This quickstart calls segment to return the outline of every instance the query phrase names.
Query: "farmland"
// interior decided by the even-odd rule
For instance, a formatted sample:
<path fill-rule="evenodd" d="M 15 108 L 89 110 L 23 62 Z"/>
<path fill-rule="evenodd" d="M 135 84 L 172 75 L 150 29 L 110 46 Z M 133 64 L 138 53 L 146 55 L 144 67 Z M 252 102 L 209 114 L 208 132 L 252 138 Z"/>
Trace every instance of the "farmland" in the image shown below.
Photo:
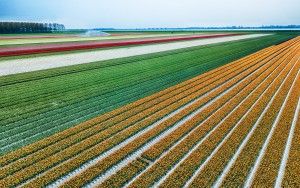
<path fill-rule="evenodd" d="M 43 53 L 57 52 L 66 51 L 83 50 L 87 49 L 102 48 L 119 46 L 123 46 L 143 44 L 159 43 L 177 41 L 200 39 L 211 38 L 240 35 L 238 34 L 211 34 L 209 35 L 197 35 L 173 37 L 164 38 L 160 38 L 144 39 L 145 38 L 140 39 L 120 41 L 95 42 L 75 43 L 66 43 L 42 45 L 30 46 L 15 47 L 7 48 L 0 48 L 0 57 L 18 55 L 23 55 Z"/>
<path fill-rule="evenodd" d="M 164 37 L 173 36 L 179 37 L 180 36 L 189 36 L 192 34 L 186 33 L 180 33 L 176 34 L 164 33 L 157 34 L 147 33 L 122 33 L 120 34 L 112 34 L 108 36 L 103 37 L 103 36 L 82 37 L 81 35 L 77 34 L 64 34 L 66 35 L 61 34 L 57 35 L 58 34 L 46 35 L 32 35 L 10 36 L 0 36 L 0 46 L 1 48 L 11 46 L 28 46 L 34 44 L 50 44 L 79 42 L 90 41 L 107 41 L 112 40 L 135 39 L 147 39 Z M 198 33 L 198 35 L 204 35 L 206 34 L 201 33 Z"/>
<path fill-rule="evenodd" d="M 292 33 L 272 33 L 236 40 L 150 53 L 41 70 L 34 70 L 22 73 L 0 76 L 0 187 L 90 187 L 240 187 L 244 186 L 263 187 L 300 187 L 299 173 L 300 105 L 300 37 Z M 40 58 L 49 58 L 44 54 L 35 58 L 30 55 L 37 53 L 53 52 L 65 57 L 63 51 L 86 50 L 98 50 L 96 48 L 135 45 L 155 45 L 151 43 L 172 43 L 178 40 L 186 41 L 203 40 L 207 38 L 238 37 L 249 34 L 205 34 L 191 35 L 184 33 L 170 37 L 163 34 L 144 35 L 140 38 L 128 39 L 135 36 L 116 36 L 118 41 L 99 41 L 90 46 L 90 41 L 80 42 L 74 46 L 73 36 L 68 37 L 62 36 L 61 44 L 49 44 L 49 40 L 60 41 L 60 37 L 36 36 L 42 45 L 49 46 L 44 49 L 34 47 L 31 37 L 3 38 L 3 48 L 0 48 L 0 56 L 19 56 L 20 60 Z M 8 48 L 22 49 L 19 52 Z M 53 45 L 54 50 L 50 50 L 49 45 Z M 13 39 L 17 43 L 9 43 Z"/>
<path fill-rule="evenodd" d="M 64 51 L 64 47 L 55 45 L 48 49 L 53 50 L 58 52 L 39 53 L 39 49 L 47 51 L 48 45 L 46 45 L 46 49 L 42 48 L 44 46 L 36 47 L 30 47 L 30 49 L 37 51 L 32 54 L 23 56 L 18 55 L 19 51 L 22 55 L 23 52 L 30 53 L 31 50 L 27 51 L 25 48 L 12 48 L 17 50 L 16 51 L 12 51 L 10 47 L 6 52 L 13 52 L 12 55 L 4 58 L 9 58 L 0 62 L 0 75 L 7 75 L 48 69 L 73 65 L 89 63 L 94 62 L 142 55 L 167 51 L 206 45 L 219 43 L 236 41 L 244 39 L 263 37 L 270 34 L 255 34 L 243 35 L 232 34 L 228 35 L 209 35 L 203 36 L 189 37 L 173 38 L 163 39 L 163 43 L 161 39 L 149 40 L 143 40 L 124 42 L 121 41 L 117 42 L 108 42 L 95 44 L 91 44 L 94 50 L 88 48 L 90 44 L 80 44 L 77 46 L 74 44 L 66 44 L 69 50 Z M 83 48 L 88 47 L 86 50 L 76 50 L 76 47 Z M 117 45 L 112 48 L 108 45 Z M 75 50 L 71 50 L 73 46 Z"/>

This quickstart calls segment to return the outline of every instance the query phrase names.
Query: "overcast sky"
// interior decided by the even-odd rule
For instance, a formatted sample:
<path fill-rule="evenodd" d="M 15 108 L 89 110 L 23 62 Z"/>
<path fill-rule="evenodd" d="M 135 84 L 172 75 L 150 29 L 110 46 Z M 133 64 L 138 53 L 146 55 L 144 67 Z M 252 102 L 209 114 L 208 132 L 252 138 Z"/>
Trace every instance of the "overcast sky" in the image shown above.
<path fill-rule="evenodd" d="M 238 25 L 249 26 L 274 25 L 300 24 L 300 4 L 299 0 L 0 0 L 0 20 L 55 22 L 63 23 L 68 28 L 93 28 L 97 27 L 132 28 L 161 27 L 180 27 L 203 26 L 227 26 Z"/>

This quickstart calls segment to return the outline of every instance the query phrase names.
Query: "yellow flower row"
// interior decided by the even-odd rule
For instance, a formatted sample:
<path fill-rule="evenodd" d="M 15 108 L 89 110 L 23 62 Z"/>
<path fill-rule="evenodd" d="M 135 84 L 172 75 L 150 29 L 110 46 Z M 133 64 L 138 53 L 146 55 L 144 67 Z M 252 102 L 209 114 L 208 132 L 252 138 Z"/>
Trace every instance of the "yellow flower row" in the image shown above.
<path fill-rule="evenodd" d="M 148 163 L 140 159 L 137 159 L 125 166 L 122 170 L 118 171 L 118 173 L 114 174 L 108 179 L 103 182 L 98 186 L 96 187 L 103 188 L 121 187 L 125 184 L 130 180 L 135 177 L 138 173 L 145 169 L 148 164 Z"/>
<path fill-rule="evenodd" d="M 116 175 L 116 177 L 119 177 L 118 173 L 119 175 L 119 173 L 122 174 L 131 174 L 130 170 L 131 171 L 132 170 L 128 167 L 131 167 L 131 164 L 136 162 L 140 159 L 138 159 L 134 161 L 127 166 L 120 170 Z M 203 100 L 198 102 L 199 104 L 195 104 L 195 106 L 200 106 L 198 105 L 202 103 L 202 104 L 210 100 L 211 98 L 212 97 L 207 97 L 207 98 Z M 115 181 L 119 181 L 117 180 L 116 179 L 114 175 L 113 177 L 112 177 L 107 180 L 108 182 L 112 182 L 113 180 Z M 192 106 L 189 108 L 185 110 L 192 111 L 196 109 L 194 108 L 196 107 Z M 77 183 L 76 186 L 79 186 Z M 99 171 L 96 173 L 100 173 Z M 122 180 L 122 182 L 124 181 L 126 180 Z M 224 92 L 224 87 L 223 90 Z M 218 93 L 217 91 L 216 93 Z M 89 169 L 88 171 L 90 171 Z M 219 91 L 220 93 L 220 90 Z M 127 180 L 128 182 L 128 179 Z"/>
<path fill-rule="evenodd" d="M 283 108 L 283 112 L 277 125 L 272 136 L 256 174 L 255 175 L 253 183 L 253 186 L 258 186 L 262 185 L 267 186 L 274 186 L 275 184 L 282 157 L 290 130 L 298 101 L 300 94 L 300 77 L 297 77 L 295 85 L 292 89 L 290 97 L 287 100 L 286 106 Z M 299 53 L 295 56 L 295 60 L 299 60 L 300 55 L 299 48 L 298 51 Z M 296 71 L 300 71 L 300 66 L 298 66 Z M 296 63 L 296 61 L 293 62 Z M 300 60 L 299 63 L 300 65 Z"/>
<path fill-rule="evenodd" d="M 271 74 L 274 69 L 279 66 L 281 62 L 270 61 L 264 66 L 264 70 L 257 71 L 257 74 L 253 74 L 252 77 L 257 78 L 252 82 L 243 90 L 237 86 L 236 90 L 241 92 L 235 96 L 218 111 L 211 116 L 205 124 L 214 125 L 218 124 L 227 114 L 234 110 L 233 114 L 219 125 L 219 127 L 213 132 L 211 136 L 204 141 L 175 171 L 170 175 L 162 185 L 163 186 L 170 187 L 174 186 L 176 187 L 180 187 L 184 185 L 186 181 L 188 181 L 195 171 L 204 161 L 211 153 L 215 148 L 229 132 L 246 112 L 249 109 L 272 81 L 280 71 L 280 69 L 275 72 L 272 76 L 265 80 L 266 77 Z M 207 170 L 206 173 L 201 173 L 203 180 L 202 181 L 206 180 L 205 184 L 197 184 L 204 186 L 213 186 L 209 184 L 213 183 L 212 182 L 222 170 L 224 166 L 224 156 L 224 149 L 220 149 L 219 152 L 221 156 L 217 155 L 213 156 L 212 160 L 208 164 L 203 170 Z M 242 103 L 243 104 L 236 109 L 233 109 L 256 88 L 263 80 L 263 84 Z M 238 134 L 234 133 L 233 136 L 240 135 L 238 136 L 244 135 L 240 133 Z M 232 144 L 226 151 L 232 150 Z M 256 76 L 263 71 L 262 75 Z M 243 125 L 243 129 L 247 126 Z M 280 67 L 282 70 L 285 67 Z M 214 168 L 209 168 L 212 166 Z"/>
<path fill-rule="evenodd" d="M 153 129 L 146 134 L 140 137 L 112 155 L 107 158 L 106 159 L 99 162 L 95 165 L 89 168 L 83 173 L 73 178 L 64 185 L 65 186 L 67 187 L 72 186 L 81 186 L 83 185 L 94 178 L 99 174 L 103 173 L 105 171 L 111 166 L 121 159 L 126 156 L 130 153 L 134 151 L 138 148 L 144 143 L 150 140 L 151 138 L 156 136 L 158 132 L 160 132 L 164 130 L 165 126 L 162 126 L 157 129 Z"/>
<path fill-rule="evenodd" d="M 197 125 L 190 124 L 182 126 L 180 129 L 178 129 L 176 130 L 166 137 L 155 144 L 148 150 L 143 154 L 143 157 L 148 158 L 146 159 L 154 160 L 157 158 L 167 149 L 175 142 L 178 140 L 196 126 Z M 230 94 L 228 93 L 222 98 L 227 97 L 227 101 L 228 100 L 233 96 L 230 95 L 234 95 L 233 92 L 230 92 Z M 217 102 L 216 104 L 220 106 L 221 104 L 221 102 Z M 244 87 L 248 84 L 245 82 L 243 83 Z M 238 92 L 240 91 L 237 89 L 235 89 L 236 94 Z M 252 75 L 253 80 L 256 76 L 257 75 Z M 209 95 L 208 97 L 213 98 L 213 95 Z M 210 114 L 213 112 L 209 111 L 208 114 Z M 221 118 L 219 117 L 215 117 L 219 119 Z M 249 78 L 248 83 L 250 80 Z M 225 100 L 222 101 L 226 102 Z M 203 116 L 206 117 L 206 115 Z"/>
<path fill-rule="evenodd" d="M 259 116 L 259 114 L 254 117 L 250 112 L 243 121 L 239 123 L 234 131 L 230 137 L 226 140 L 218 151 L 204 167 L 192 183 L 192 188 L 199 184 L 208 186 L 212 186 L 212 185 L 216 179 L 222 172 L 225 166 L 248 133 L 252 127 L 255 123 Z M 270 81 L 277 75 L 272 74 L 273 77 L 269 78 L 269 82 L 264 82 L 259 92 L 255 92 L 244 104 L 246 106 L 241 106 L 241 108 L 237 109 L 236 114 L 232 114 L 231 118 L 235 118 L 234 116 L 242 117 L 243 115 L 251 106 L 257 99 L 262 92 L 270 85 Z M 273 93 L 265 93 L 263 96 L 267 94 L 270 96 L 273 96 L 269 94 L 274 94 L 276 90 L 272 90 L 274 89 L 270 87 L 269 91 L 273 91 Z M 284 62 L 284 65 L 280 65 L 281 70 L 286 66 L 287 62 Z M 233 126 L 234 125 L 229 118 L 228 124 Z M 263 105 L 266 98 L 259 100 Z M 261 109 L 260 112 L 262 112 L 263 108 L 258 108 L 254 108 L 254 110 Z M 277 87 L 279 87 L 280 83 L 277 83 Z M 275 72 L 279 73 L 280 69 Z M 219 132 L 222 134 L 222 130 Z M 272 99 L 269 97 L 268 100 Z M 284 56 L 281 58 L 284 59 Z M 284 72 L 283 73 L 284 76 Z"/>
<path fill-rule="evenodd" d="M 294 133 L 291 147 L 285 171 L 284 178 L 282 183 L 282 187 L 300 187 L 300 175 L 299 177 L 300 171 L 300 151 L 299 147 L 300 139 L 300 114 L 297 119 L 297 123 L 295 128 L 295 132 Z"/>
<path fill-rule="evenodd" d="M 148 173 L 148 174 L 152 174 L 150 173 L 152 172 Z M 155 171 L 154 175 L 156 173 Z M 187 126 L 186 124 L 185 126 Z M 138 185 L 137 183 L 136 185 Z M 123 169 L 122 168 L 122 170 L 123 170 Z"/>
<path fill-rule="evenodd" d="M 232 186 L 240 186 L 244 184 L 251 168 L 255 161 L 259 151 L 260 150 L 265 139 L 271 127 L 275 117 L 274 114 L 276 109 L 274 105 L 279 100 L 275 100 L 275 103 L 272 104 L 261 121 L 258 125 L 253 134 L 251 138 L 250 138 L 231 168 L 225 178 L 222 185 L 223 187 Z M 275 92 L 278 90 L 279 86 L 287 75 L 292 65 L 293 64 L 289 64 L 287 68 L 274 82 L 258 102 L 256 107 L 248 114 L 243 123 L 245 125 L 249 124 L 254 124 L 259 116 L 261 115 L 262 111 L 266 108 L 267 104 L 271 99 Z M 280 92 L 277 96 L 278 97 L 280 96 L 285 97 L 284 93 Z M 286 86 L 284 90 L 287 90 Z M 287 86 L 287 83 L 284 84 Z M 292 74 L 289 75 L 292 76 Z"/>
<path fill-rule="evenodd" d="M 169 170 L 174 164 L 176 164 L 179 159 L 183 156 L 202 138 L 207 134 L 207 132 L 213 128 L 217 122 L 212 123 L 205 123 L 201 124 L 184 140 L 180 143 L 173 149 L 169 153 L 159 160 L 142 175 L 135 181 L 130 186 L 133 187 L 140 185 L 150 186 Z M 202 113 L 197 115 L 193 118 L 184 124 L 183 127 L 192 125 L 197 126 L 199 122 L 204 120 L 211 114 L 230 99 L 233 96 L 250 82 L 242 82 L 236 89 L 232 90 L 209 106 L 204 109 Z M 255 66 L 249 69 L 243 76 L 244 76 L 256 69 L 261 65 L 266 63 L 262 61 Z M 188 170 L 186 169 L 181 169 L 178 171 L 180 175 L 176 178 L 178 182 L 182 178 L 187 175 L 185 171 L 183 172 L 182 170 Z M 229 113 L 231 109 L 235 107 L 235 105 L 230 108 L 223 108 L 225 109 L 217 112 L 219 113 L 224 113 L 221 117 Z M 257 75 L 253 74 L 248 80 L 250 81 L 256 78 Z M 241 78 L 237 79 L 234 79 L 233 84 L 240 80 Z M 229 81 L 227 84 L 232 85 Z M 244 97 L 248 94 L 246 93 Z M 200 158 L 198 154 L 197 158 L 198 157 Z M 217 116 L 211 117 L 213 118 Z M 263 70 L 259 71 L 262 72 Z M 191 165 L 194 166 L 194 164 Z"/>

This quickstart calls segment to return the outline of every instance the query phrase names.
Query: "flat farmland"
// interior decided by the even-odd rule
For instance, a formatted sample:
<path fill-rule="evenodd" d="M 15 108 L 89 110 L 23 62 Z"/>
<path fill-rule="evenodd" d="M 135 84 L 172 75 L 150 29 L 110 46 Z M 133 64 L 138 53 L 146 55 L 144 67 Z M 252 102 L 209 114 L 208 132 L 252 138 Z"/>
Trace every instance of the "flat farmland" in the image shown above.
<path fill-rule="evenodd" d="M 75 43 L 71 43 L 49 44 L 29 46 L 13 47 L 4 48 L 0 49 L 0 57 L 18 55 L 23 55 L 43 53 L 68 51 L 81 50 L 100 48 L 114 47 L 134 45 L 145 44 L 150 44 L 170 42 L 177 41 L 183 41 L 199 39 L 216 38 L 221 37 L 232 36 L 236 36 L 240 34 L 211 34 L 209 35 L 199 35 L 177 36 L 154 38 L 149 39 L 141 38 L 129 40 L 105 41 L 106 42 L 100 41 Z"/>
<path fill-rule="evenodd" d="M 299 171 L 300 107 L 300 38 L 294 35 L 274 33 L 270 35 L 262 34 L 253 37 L 201 46 L 197 45 L 133 56 L 99 61 L 94 60 L 88 63 L 2 76 L 0 78 L 0 187 L 195 187 L 300 187 Z M 35 58 L 51 58 L 52 55 Z M 19 61 L 15 59 L 6 61 Z"/>
<path fill-rule="evenodd" d="M 50 46 L 49 45 L 36 47 L 37 46 L 32 47 L 30 46 L 26 49 L 22 47 L 0 49 L 0 57 L 2 51 L 5 56 L 13 57 L 15 59 L 0 61 L 0 76 L 41 70 L 72 65 L 89 63 L 97 61 L 103 61 L 113 59 L 123 58 L 167 51 L 193 47 L 198 46 L 196 47 L 212 44 L 261 37 L 269 35 L 270 34 L 251 34 L 247 35 L 227 34 L 221 34 L 219 35 L 207 35 L 183 37 L 172 37 L 161 39 L 151 39 L 149 40 L 141 39 L 133 41 L 103 42 L 80 44 L 66 44 Z M 25 58 L 16 58 L 24 53 L 24 54 L 30 56 Z M 57 52 L 52 55 L 46 56 L 47 53 L 53 52 Z M 77 49 L 86 49 L 82 52 Z M 39 55 L 36 57 L 29 57 L 33 55 Z M 46 51 L 46 54 L 42 52 Z M 109 48 L 114 47 L 116 48 Z"/>
<path fill-rule="evenodd" d="M 117 40 L 126 39 L 148 38 L 166 37 L 171 36 L 186 36 L 190 34 L 186 33 L 170 34 L 165 34 L 163 33 L 159 34 L 143 33 L 140 32 L 136 33 L 128 33 L 112 34 L 108 36 L 95 36 L 85 37 L 79 34 L 69 34 L 61 35 L 63 34 L 44 35 L 46 34 L 40 35 L 34 35 L 2 36 L 0 34 L 0 48 L 6 47 L 9 46 L 26 46 L 34 44 L 41 44 L 62 43 L 74 42 L 95 41 Z M 200 35 L 201 33 L 197 34 Z"/>

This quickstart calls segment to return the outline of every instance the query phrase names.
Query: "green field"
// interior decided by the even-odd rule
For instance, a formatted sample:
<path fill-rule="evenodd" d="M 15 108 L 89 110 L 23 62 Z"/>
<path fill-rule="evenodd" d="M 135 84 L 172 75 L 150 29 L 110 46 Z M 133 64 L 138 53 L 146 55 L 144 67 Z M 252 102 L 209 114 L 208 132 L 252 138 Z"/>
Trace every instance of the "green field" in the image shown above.
<path fill-rule="evenodd" d="M 29 144 L 60 131 L 126 104 L 191 78 L 237 59 L 271 45 L 277 44 L 292 38 L 294 34 L 284 33 L 286 34 L 276 34 L 264 37 L 233 42 L 196 47 L 159 53 L 93 63 L 22 74 L 0 77 L 0 87 L 1 91 L 0 98 L 0 155 Z"/>

